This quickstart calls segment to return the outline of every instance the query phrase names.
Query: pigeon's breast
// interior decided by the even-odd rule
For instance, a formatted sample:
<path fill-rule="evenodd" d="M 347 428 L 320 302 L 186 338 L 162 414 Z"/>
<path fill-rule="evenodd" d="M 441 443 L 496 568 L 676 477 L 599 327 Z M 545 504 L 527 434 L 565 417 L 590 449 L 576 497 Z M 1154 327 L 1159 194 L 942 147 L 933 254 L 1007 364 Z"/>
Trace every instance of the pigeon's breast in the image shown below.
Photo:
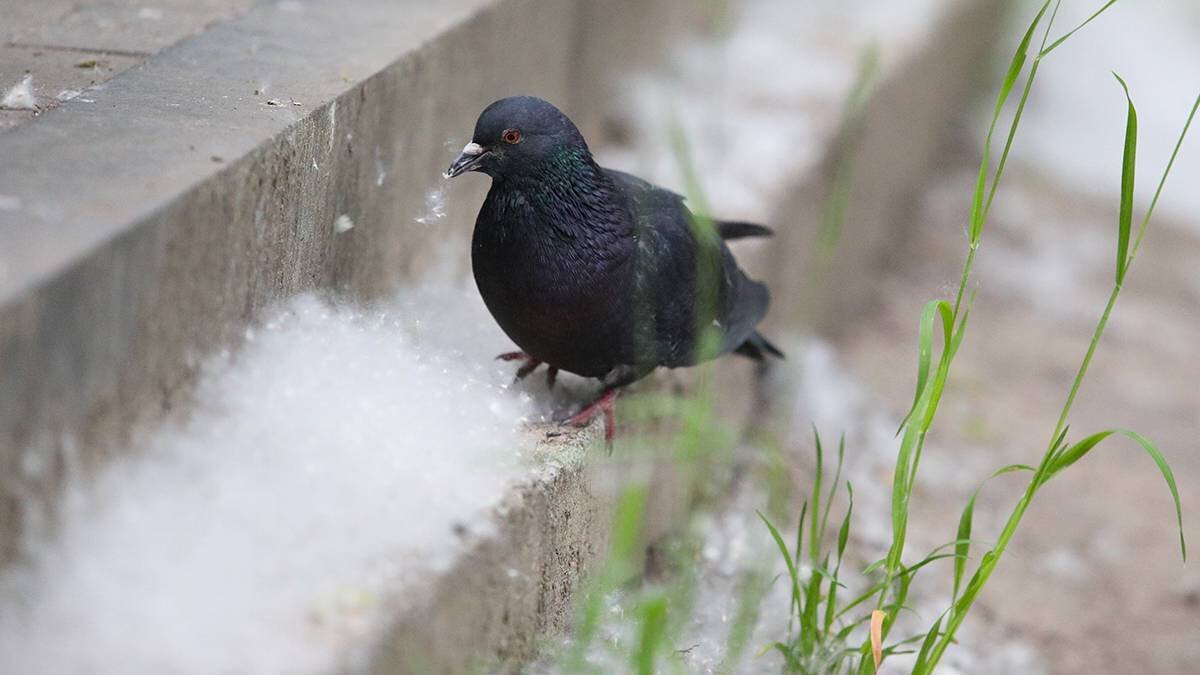
<path fill-rule="evenodd" d="M 480 237 L 477 231 L 472 253 L 472 265 L 477 286 L 490 312 L 505 333 L 526 353 L 566 371 L 589 377 L 601 377 L 613 368 L 632 361 L 632 339 L 629 322 L 629 282 L 628 265 L 619 263 L 604 265 L 598 260 L 589 265 L 563 266 L 563 261 L 575 257 L 568 253 L 549 260 L 545 248 L 499 246 Z"/>

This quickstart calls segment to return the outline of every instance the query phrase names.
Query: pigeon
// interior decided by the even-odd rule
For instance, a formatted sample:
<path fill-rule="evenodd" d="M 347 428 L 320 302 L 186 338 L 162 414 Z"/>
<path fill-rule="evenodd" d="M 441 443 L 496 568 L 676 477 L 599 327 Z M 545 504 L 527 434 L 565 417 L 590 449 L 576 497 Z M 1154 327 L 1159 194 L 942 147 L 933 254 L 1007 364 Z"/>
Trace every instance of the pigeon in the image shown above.
<path fill-rule="evenodd" d="M 761 362 L 784 354 L 755 329 L 769 308 L 768 287 L 745 276 L 724 241 L 772 235 L 772 230 L 757 224 L 696 218 L 681 195 L 621 171 L 599 167 L 576 125 L 550 102 L 531 96 L 513 96 L 493 102 L 479 116 L 471 140 L 443 174 L 447 180 L 468 172 L 481 172 L 491 177 L 491 186 L 478 214 L 472 238 L 472 270 L 480 293 L 491 315 L 520 350 L 499 355 L 500 360 L 523 361 L 515 376 L 521 380 L 545 363 L 551 387 L 560 370 L 601 381 L 601 393 L 565 423 L 584 427 L 599 414 L 604 414 L 605 438 L 610 448 L 616 429 L 614 405 L 620 390 L 660 367 L 683 368 L 733 352 Z"/>

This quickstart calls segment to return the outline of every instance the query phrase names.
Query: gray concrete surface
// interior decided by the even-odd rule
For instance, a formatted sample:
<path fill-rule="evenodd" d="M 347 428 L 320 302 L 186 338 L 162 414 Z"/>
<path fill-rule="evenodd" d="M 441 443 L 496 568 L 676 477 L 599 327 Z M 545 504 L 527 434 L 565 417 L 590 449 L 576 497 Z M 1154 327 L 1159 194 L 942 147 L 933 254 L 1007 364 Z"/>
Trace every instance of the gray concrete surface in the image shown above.
<path fill-rule="evenodd" d="M 83 467 L 98 466 L 149 422 L 186 412 L 190 386 L 203 355 L 239 344 L 244 327 L 269 303 L 308 288 L 329 287 L 364 298 L 381 293 L 427 269 L 443 228 L 463 233 L 471 224 L 461 216 L 432 229 L 412 222 L 452 151 L 446 142 L 464 139 L 479 109 L 494 98 L 520 91 L 556 100 L 595 138 L 620 72 L 654 61 L 662 48 L 649 38 L 700 21 L 679 2 L 547 2 L 543 0 L 456 0 L 440 3 L 355 0 L 348 2 L 265 3 L 165 50 L 98 89 L 0 137 L 0 367 L 0 561 L 18 560 L 25 512 L 50 508 L 65 466 L 79 450 Z M 449 672 L 477 659 L 513 664 L 530 655 L 537 633 L 564 629 L 573 585 L 605 542 L 606 507 L 583 468 L 573 467 L 513 498 L 522 505 L 500 516 L 501 535 L 478 546 L 456 575 L 431 580 L 429 596 L 404 610 L 375 657 L 380 669 L 404 670 L 411 645 L 427 645 L 430 662 Z M 846 233 L 862 242 L 835 288 L 850 295 L 836 306 L 847 312 L 869 287 L 865 270 L 883 253 L 883 236 L 938 144 L 938 130 L 971 85 L 968 66 L 982 49 L 965 28 L 990 19 L 981 0 L 959 6 L 887 67 L 860 149 L 859 189 L 871 194 L 869 212 L 852 215 L 865 229 Z M 796 228 L 760 257 L 780 295 L 805 288 L 787 251 L 812 234 L 811 211 L 791 211 Z M 827 179 L 818 174 L 789 177 L 805 200 L 819 201 Z M 132 59 L 169 39 L 165 32 L 126 44 Z M 478 200 L 483 183 L 453 185 L 447 199 Z M 919 123 L 903 150 L 892 147 L 897 123 Z M 354 218 L 355 229 L 337 235 L 332 224 L 342 213 Z M 522 573 L 519 583 L 496 573 L 510 566 Z M 821 141 L 834 156 L 837 128 Z M 54 39 L 71 45 L 67 28 Z"/>
<path fill-rule="evenodd" d="M 5 45 L 0 47 L 0 92 L 4 92 L 21 81 L 28 73 L 32 78 L 30 84 L 37 101 L 35 110 L 0 110 L 0 132 L 27 122 L 71 98 L 80 97 L 82 104 L 94 99 L 86 91 L 101 84 L 117 74 L 141 62 L 141 57 L 105 54 L 101 55 L 68 50 L 50 50 L 39 48 Z"/>
<path fill-rule="evenodd" d="M 149 56 L 189 35 L 200 32 L 211 23 L 232 18 L 242 13 L 254 4 L 257 0 L 154 0 L 150 2 L 135 0 L 40 0 L 36 2 L 5 0 L 0 9 L 15 20 L 6 23 L 3 37 L 9 44 L 98 53 Z M 293 2 L 290 6 L 301 10 L 305 3 Z M 286 3 L 274 3 L 282 6 L 287 7 Z"/>
<path fill-rule="evenodd" d="M 6 90 L 27 75 L 31 76 L 38 107 L 34 110 L 0 110 L 0 132 L 31 120 L 67 100 L 99 86 L 104 82 L 186 36 L 199 32 L 213 22 L 231 18 L 245 12 L 256 0 L 170 0 L 148 3 L 113 0 L 0 0 L 0 15 L 4 20 L 0 30 L 0 91 Z"/>
<path fill-rule="evenodd" d="M 514 672 L 536 655 L 547 637 L 565 634 L 574 619 L 576 591 L 586 582 L 586 576 L 607 554 L 616 503 L 623 488 L 638 481 L 651 486 L 640 538 L 648 546 L 685 522 L 689 489 L 669 460 L 606 458 L 600 438 L 603 427 L 597 422 L 581 433 L 547 440 L 545 426 L 530 429 L 530 442 L 536 454 L 550 458 L 549 467 L 517 485 L 493 515 L 498 531 L 494 536 L 476 537 L 456 565 L 424 589 L 398 599 L 394 614 L 397 618 L 371 652 L 369 673 L 413 673 Z"/>

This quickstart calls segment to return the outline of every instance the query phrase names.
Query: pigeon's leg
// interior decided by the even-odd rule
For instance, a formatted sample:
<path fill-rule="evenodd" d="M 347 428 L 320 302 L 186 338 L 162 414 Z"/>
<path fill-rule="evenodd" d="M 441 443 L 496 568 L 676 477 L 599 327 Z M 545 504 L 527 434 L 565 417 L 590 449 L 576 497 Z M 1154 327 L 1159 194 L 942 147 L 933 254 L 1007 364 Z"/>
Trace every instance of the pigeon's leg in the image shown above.
<path fill-rule="evenodd" d="M 542 364 L 540 360 L 529 358 L 523 365 L 519 367 L 515 374 L 515 380 L 522 380 L 526 377 Z"/>
<path fill-rule="evenodd" d="M 605 428 L 605 439 L 609 452 L 612 453 L 612 443 L 616 432 L 615 409 L 615 402 L 624 386 L 632 383 L 651 370 L 628 365 L 622 365 L 612 368 L 601 380 L 604 388 L 600 396 L 577 413 L 566 420 L 566 424 L 578 427 L 586 426 L 600 411 L 604 414 Z"/>
<path fill-rule="evenodd" d="M 566 424 L 578 427 L 586 427 L 598 413 L 603 413 L 605 424 L 605 439 L 610 448 L 616 431 L 615 416 L 615 403 L 621 389 L 615 387 L 610 387 L 605 389 L 600 396 L 577 413 L 566 420 Z"/>
<path fill-rule="evenodd" d="M 522 380 L 539 367 L 543 362 L 523 352 L 509 352 L 498 355 L 495 359 L 505 361 L 524 360 L 524 362 L 518 369 L 515 374 L 515 380 L 518 381 Z"/>
<path fill-rule="evenodd" d="M 554 366 L 549 366 L 547 372 L 547 385 L 549 389 L 553 389 L 555 384 L 559 369 Z"/>

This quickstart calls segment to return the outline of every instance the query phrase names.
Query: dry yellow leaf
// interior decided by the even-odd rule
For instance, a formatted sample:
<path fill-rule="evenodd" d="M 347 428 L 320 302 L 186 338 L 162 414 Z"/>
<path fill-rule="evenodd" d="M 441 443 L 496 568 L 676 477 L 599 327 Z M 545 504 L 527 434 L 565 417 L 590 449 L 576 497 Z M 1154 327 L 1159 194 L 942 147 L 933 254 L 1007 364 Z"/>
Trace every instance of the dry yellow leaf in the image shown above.
<path fill-rule="evenodd" d="M 870 634 L 869 634 L 876 673 L 878 670 L 882 660 L 882 626 L 887 614 L 881 610 L 873 610 L 870 621 Z"/>

